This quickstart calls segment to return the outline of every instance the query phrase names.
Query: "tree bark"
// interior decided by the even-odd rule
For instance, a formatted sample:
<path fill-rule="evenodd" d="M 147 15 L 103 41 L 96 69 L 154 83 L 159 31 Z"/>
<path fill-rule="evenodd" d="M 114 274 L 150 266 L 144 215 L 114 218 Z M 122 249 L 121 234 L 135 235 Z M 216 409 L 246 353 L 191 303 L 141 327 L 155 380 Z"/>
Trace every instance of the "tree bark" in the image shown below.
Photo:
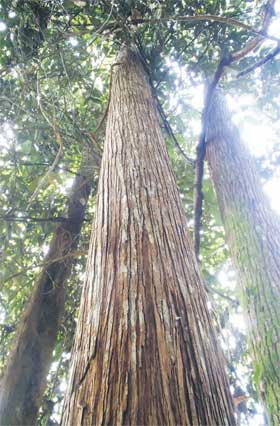
<path fill-rule="evenodd" d="M 224 425 L 235 424 L 231 398 L 221 355 L 208 311 L 206 298 L 187 230 L 187 222 L 170 164 L 147 76 L 137 53 L 127 49 L 122 49 L 115 64 L 107 122 L 105 143 L 100 176 L 96 218 L 93 229 L 75 342 L 72 358 L 72 365 L 62 424 L 67 425 Z"/>
<path fill-rule="evenodd" d="M 65 294 L 67 290 L 65 284 L 70 274 L 73 261 L 71 254 L 77 247 L 88 200 L 93 179 L 93 170 L 87 157 L 82 162 L 79 172 L 74 181 L 67 210 L 67 220 L 57 226 L 54 233 L 48 254 L 45 260 L 46 264 L 43 268 L 35 284 L 31 299 L 24 312 L 15 337 L 8 363 L 5 369 L 1 380 L 0 403 L 0 425 L 34 425 L 46 385 L 46 379 L 51 362 L 60 322 L 64 309 Z"/>
<path fill-rule="evenodd" d="M 232 258 L 240 277 L 243 307 L 248 319 L 250 342 L 250 347 L 254 358 L 255 382 L 269 413 L 271 424 L 280 425 L 280 317 L 279 313 L 280 301 L 280 218 L 271 209 L 267 198 L 263 192 L 260 178 L 257 171 L 256 165 L 240 138 L 238 130 L 231 121 L 231 115 L 222 94 L 219 90 L 213 97 L 207 121 L 207 159 L 212 179 L 214 184 Z"/>

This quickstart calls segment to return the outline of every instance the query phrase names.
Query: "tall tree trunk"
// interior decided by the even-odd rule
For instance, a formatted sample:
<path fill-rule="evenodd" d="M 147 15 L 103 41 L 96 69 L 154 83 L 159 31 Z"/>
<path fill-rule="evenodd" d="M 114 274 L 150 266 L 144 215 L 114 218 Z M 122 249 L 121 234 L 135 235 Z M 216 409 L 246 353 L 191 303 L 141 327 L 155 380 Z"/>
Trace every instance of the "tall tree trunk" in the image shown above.
<path fill-rule="evenodd" d="M 77 247 L 81 228 L 83 221 L 93 179 L 93 169 L 87 156 L 82 162 L 79 172 L 74 181 L 68 204 L 67 220 L 56 227 L 44 266 L 35 284 L 31 299 L 26 308 L 17 331 L 8 363 L 4 371 L 1 381 L 0 404 L 0 425 L 34 425 L 46 385 L 46 378 L 50 365 L 62 314 L 64 310 L 64 302 L 66 290 L 65 283 L 70 274 L 73 261 L 71 254 Z"/>
<path fill-rule="evenodd" d="M 264 194 L 254 161 L 242 143 L 238 130 L 233 124 L 225 100 L 219 90 L 213 98 L 208 116 L 207 129 L 207 159 L 214 184 L 225 228 L 227 240 L 234 263 L 239 273 L 242 291 L 242 299 L 244 310 L 248 317 L 250 340 L 250 344 L 254 358 L 255 380 L 259 391 L 267 407 L 272 424 L 280 425 L 280 218 L 271 210 L 268 200 Z"/>
<path fill-rule="evenodd" d="M 235 424 L 230 393 L 222 360 L 208 310 L 205 294 L 187 232 L 187 223 L 170 164 L 147 77 L 137 54 L 130 50 L 122 49 L 114 68 L 104 150 L 99 183 L 98 201 L 77 328 L 70 379 L 62 423 L 66 426 L 75 425 L 224 425 Z"/>

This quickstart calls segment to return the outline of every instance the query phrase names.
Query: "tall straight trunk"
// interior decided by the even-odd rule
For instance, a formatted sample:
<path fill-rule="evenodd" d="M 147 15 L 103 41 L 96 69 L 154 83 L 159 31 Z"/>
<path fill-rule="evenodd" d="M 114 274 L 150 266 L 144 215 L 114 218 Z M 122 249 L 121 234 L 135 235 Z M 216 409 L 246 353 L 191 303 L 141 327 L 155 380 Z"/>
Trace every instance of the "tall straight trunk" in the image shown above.
<path fill-rule="evenodd" d="M 66 426 L 75 425 L 224 425 L 235 424 L 231 398 L 222 360 L 208 310 L 205 294 L 187 232 L 187 223 L 166 150 L 148 80 L 137 53 L 123 47 L 115 63 L 107 122 L 105 144 L 100 176 L 95 225 L 93 229 L 75 342 L 72 358 L 72 365 L 62 424 Z"/>
<path fill-rule="evenodd" d="M 90 192 L 93 173 L 93 169 L 89 161 L 90 157 L 86 157 L 82 162 L 79 172 L 74 181 L 66 213 L 67 219 L 56 227 L 44 266 L 35 284 L 31 299 L 26 308 L 21 319 L 13 344 L 12 350 L 1 380 L 0 403 L 0 425 L 34 425 L 46 385 L 46 379 L 50 365 L 62 314 L 63 314 L 66 289 L 65 284 L 70 274 L 73 261 L 71 254 L 77 247 L 80 233 Z"/>
<path fill-rule="evenodd" d="M 256 384 L 269 413 L 271 424 L 280 425 L 280 218 L 271 210 L 268 200 L 264 194 L 254 161 L 241 141 L 238 130 L 231 121 L 231 114 L 220 91 L 218 91 L 213 98 L 208 116 L 206 153 L 211 175 L 213 180 L 232 258 L 239 274 L 241 286 L 243 307 L 248 318 L 250 339 L 250 346 L 253 354 Z"/>

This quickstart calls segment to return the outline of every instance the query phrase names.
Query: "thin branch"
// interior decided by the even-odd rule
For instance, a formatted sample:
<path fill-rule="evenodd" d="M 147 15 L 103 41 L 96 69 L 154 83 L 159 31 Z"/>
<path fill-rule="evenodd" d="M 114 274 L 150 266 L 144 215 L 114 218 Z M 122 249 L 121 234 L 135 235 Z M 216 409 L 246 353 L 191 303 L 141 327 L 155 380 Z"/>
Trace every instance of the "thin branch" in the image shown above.
<path fill-rule="evenodd" d="M 257 47 L 264 41 L 264 38 L 257 36 L 246 44 L 245 47 L 236 52 L 232 53 L 232 60 L 235 61 L 240 60 Z M 262 33 L 266 33 L 269 27 L 270 22 L 272 17 L 274 14 L 274 8 L 275 0 L 268 0 L 267 4 L 264 6 L 264 10 L 262 27 L 260 31 Z"/>
<path fill-rule="evenodd" d="M 26 114 L 26 115 L 30 115 L 30 111 L 28 111 L 20 106 L 20 105 L 12 100 L 8 97 L 4 95 L 0 97 L 0 100 L 3 100 L 8 102 L 14 106 L 16 108 L 20 110 Z"/>
<path fill-rule="evenodd" d="M 51 217 L 45 218 L 26 216 L 14 216 L 6 215 L 8 216 L 3 215 L 5 216 L 0 216 L 0 219 L 9 222 L 30 222 L 28 221 L 35 222 L 68 222 L 69 220 L 68 218 L 62 217 Z"/>
<path fill-rule="evenodd" d="M 83 256 L 87 255 L 87 252 L 83 251 L 73 251 L 75 252 L 67 253 L 66 255 L 58 257 L 49 261 L 42 262 L 35 265 L 32 265 L 23 269 L 12 275 L 11 275 L 4 280 L 3 283 L 4 284 L 14 278 L 23 274 L 24 274 L 30 270 L 34 269 L 38 267 L 47 266 L 54 263 L 63 261 L 64 260 L 70 257 Z"/>
<path fill-rule="evenodd" d="M 27 207 L 27 209 L 36 198 L 38 194 L 44 185 L 48 178 L 55 169 L 57 166 L 62 156 L 63 152 L 63 141 L 58 128 L 55 122 L 53 124 L 53 128 L 55 133 L 56 139 L 59 145 L 59 148 L 55 158 L 52 164 L 46 173 L 41 179 L 38 184 L 38 185 L 29 200 L 29 202 Z"/>
<path fill-rule="evenodd" d="M 277 55 L 280 53 L 280 42 L 277 47 L 271 52 L 263 58 L 251 66 L 242 71 L 237 74 L 237 78 L 239 78 L 246 75 L 265 64 L 266 63 L 271 60 Z"/>
<path fill-rule="evenodd" d="M 70 77 L 69 76 L 65 63 L 63 54 L 59 48 L 59 53 L 63 69 L 66 76 L 69 88 L 70 98 L 71 96 L 73 108 L 72 113 L 72 119 L 74 126 L 75 124 L 75 117 L 76 113 L 75 100 L 73 94 L 72 86 Z M 49 78 L 47 77 L 46 77 L 47 79 Z"/>
<path fill-rule="evenodd" d="M 9 222 L 43 222 L 41 223 L 48 222 L 53 222 L 57 223 L 64 222 L 72 222 L 73 220 L 72 218 L 68 218 L 59 216 L 54 216 L 45 218 L 29 216 L 14 216 L 6 215 L 8 216 L 3 215 L 5 216 L 0 216 L 0 219 Z M 90 221 L 85 219 L 84 219 L 84 221 Z"/>
<path fill-rule="evenodd" d="M 30 198 L 27 207 L 28 208 L 36 198 L 38 194 L 44 185 L 47 179 L 57 166 L 62 156 L 63 152 L 63 141 L 59 130 L 57 125 L 55 121 L 55 119 L 53 119 L 53 123 L 50 119 L 44 110 L 40 100 L 40 91 L 38 75 L 37 76 L 37 100 L 39 108 L 42 114 L 45 119 L 53 129 L 56 137 L 56 139 L 59 145 L 59 148 L 55 158 L 52 164 L 45 175 L 40 180 L 38 185 L 33 193 Z"/>
<path fill-rule="evenodd" d="M 50 164 L 46 162 L 29 162 L 21 161 L 19 164 L 20 167 L 21 165 L 33 167 L 34 166 L 50 166 Z M 80 176 L 80 173 L 74 171 L 70 169 L 65 167 L 57 166 L 56 168 L 60 170 L 66 171 L 67 172 L 76 176 Z"/>
<path fill-rule="evenodd" d="M 175 57 L 176 61 L 178 61 L 184 52 L 192 45 L 195 40 L 197 40 L 200 35 L 204 30 L 204 28 L 198 31 L 198 34 L 191 38 L 190 42 L 187 43 L 181 51 L 177 53 Z M 168 75 L 169 71 L 168 67 L 163 73 L 161 76 L 161 79 L 158 80 L 155 86 L 155 90 L 157 90 L 162 81 L 164 81 L 165 77 Z M 139 37 L 137 33 L 138 38 L 138 42 L 139 44 L 141 43 Z M 165 41 L 164 43 L 165 47 L 167 45 L 167 41 Z M 172 35 L 171 33 L 170 36 Z"/>
<path fill-rule="evenodd" d="M 146 61 L 145 57 L 143 53 L 142 47 L 138 40 L 139 45 L 138 46 L 141 61 L 144 68 L 147 74 L 149 79 L 150 85 L 152 89 L 153 98 L 155 99 L 156 105 L 164 126 L 167 132 L 168 133 L 177 149 L 186 161 L 187 163 L 192 165 L 193 166 L 195 165 L 195 161 L 187 156 L 182 148 L 178 142 L 176 137 L 169 123 L 165 113 L 159 100 L 157 95 L 156 88 L 154 87 L 151 75 L 149 68 L 149 66 Z"/>
<path fill-rule="evenodd" d="M 276 37 L 267 34 L 266 31 L 258 30 L 251 26 L 245 23 L 239 21 L 233 18 L 226 17 L 214 15 L 197 15 L 195 16 L 178 16 L 162 18 L 158 18 L 144 19 L 145 18 L 131 20 L 127 23 L 134 25 L 145 23 L 149 23 L 153 24 L 163 22 L 201 22 L 199 21 L 218 22 L 223 23 L 228 25 L 244 29 L 250 33 L 258 36 L 263 39 L 268 39 L 279 42 L 280 40 Z"/>
<path fill-rule="evenodd" d="M 94 132 L 86 132 L 92 142 L 98 147 L 102 154 L 103 151 L 99 144 L 98 144 L 96 136 L 98 132 L 106 120 L 109 109 L 111 97 L 111 93 L 113 74 L 113 67 L 121 64 L 119 63 L 113 63 L 111 66 L 110 70 L 109 85 L 109 91 L 107 104 L 104 112 Z"/>
<path fill-rule="evenodd" d="M 111 18 L 114 6 L 114 0 L 112 2 L 110 11 L 108 16 L 104 23 L 101 26 L 101 27 L 96 30 L 95 33 L 100 34 L 98 33 L 102 33 L 102 32 L 106 27 L 106 26 L 110 19 Z"/>
<path fill-rule="evenodd" d="M 36 83 L 37 91 L 37 103 L 40 111 L 42 115 L 51 128 L 53 128 L 53 125 L 51 120 L 48 116 L 46 112 L 45 112 L 42 104 L 41 101 L 40 87 L 39 80 L 39 72 L 37 72 L 37 85 Z"/>
<path fill-rule="evenodd" d="M 239 304 L 238 300 L 236 300 L 227 295 L 220 291 L 211 287 L 208 285 L 205 286 L 207 292 L 211 293 L 216 294 L 221 297 L 228 301 L 234 305 L 239 306 Z"/>
<path fill-rule="evenodd" d="M 186 155 L 184 151 L 178 142 L 176 137 L 170 125 L 163 109 L 156 95 L 155 97 L 156 101 L 158 110 L 162 120 L 165 128 L 167 132 L 170 136 L 175 146 L 182 156 L 183 156 L 187 163 L 193 166 L 195 165 L 195 161 Z"/>
<path fill-rule="evenodd" d="M 44 110 L 43 106 L 41 102 L 40 88 L 39 83 L 38 72 L 37 75 L 37 102 L 41 113 L 52 129 L 53 129 L 59 148 L 55 158 L 52 164 L 44 176 L 40 180 L 35 190 L 31 196 L 28 203 L 27 208 L 28 209 L 32 203 L 36 198 L 38 194 L 44 185 L 48 178 L 57 166 L 63 154 L 63 140 L 61 134 L 54 117 L 54 112 L 53 115 L 53 120 L 50 119 Z"/>

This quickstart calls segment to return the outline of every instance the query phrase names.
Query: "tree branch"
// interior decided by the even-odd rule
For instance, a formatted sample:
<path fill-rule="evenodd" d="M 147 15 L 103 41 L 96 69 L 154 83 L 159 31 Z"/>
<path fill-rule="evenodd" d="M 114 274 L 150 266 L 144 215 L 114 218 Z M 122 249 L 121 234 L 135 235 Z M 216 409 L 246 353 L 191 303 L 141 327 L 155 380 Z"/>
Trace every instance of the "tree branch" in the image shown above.
<path fill-rule="evenodd" d="M 240 59 L 246 55 L 262 42 L 264 38 L 260 36 L 267 31 L 269 24 L 274 13 L 274 4 L 275 0 L 269 0 L 265 7 L 265 12 L 263 18 L 262 28 L 260 31 L 254 30 L 254 33 L 259 35 L 255 39 L 250 41 L 244 48 L 231 54 L 227 57 L 222 58 L 218 66 L 212 81 L 210 85 L 208 86 L 202 118 L 202 128 L 200 137 L 196 151 L 197 155 L 194 192 L 194 249 L 197 260 L 199 261 L 200 239 L 200 231 L 202 212 L 203 199 L 202 186 L 204 167 L 204 162 L 206 151 L 206 132 L 207 116 L 213 93 L 223 73 L 225 67 L 230 65 L 233 62 Z M 280 41 L 278 41 L 277 47 L 274 51 L 274 57 L 277 53 L 280 45 Z M 230 18 L 231 21 L 235 21 Z"/>
<path fill-rule="evenodd" d="M 223 293 L 223 292 L 213 288 L 211 286 L 207 285 L 205 287 L 207 292 L 214 294 L 216 294 L 221 297 L 228 301 L 232 304 L 238 306 L 239 306 L 239 302 L 231 297 Z"/>
<path fill-rule="evenodd" d="M 155 100 L 157 109 L 162 120 L 164 126 L 167 132 L 171 138 L 175 146 L 179 152 L 183 157 L 187 163 L 193 166 L 195 165 L 195 161 L 186 155 L 184 151 L 178 142 L 176 137 L 169 123 L 165 113 L 159 100 L 157 94 L 156 89 L 154 86 L 149 68 L 144 55 L 140 40 L 138 40 L 138 48 L 141 60 L 144 68 L 148 76 L 152 90 L 153 96 Z"/>
<path fill-rule="evenodd" d="M 215 73 L 212 81 L 208 86 L 206 95 L 205 100 L 205 104 L 204 109 L 202 115 L 202 128 L 198 144 L 196 150 L 197 157 L 196 160 L 195 183 L 194 188 L 194 249 L 197 260 L 199 261 L 200 239 L 200 228 L 202 213 L 203 196 L 202 189 L 202 185 L 204 170 L 204 162 L 206 151 L 206 131 L 207 117 L 213 93 L 223 73 L 224 68 L 231 63 L 233 57 L 229 56 L 222 59 L 219 64 Z"/>
<path fill-rule="evenodd" d="M 46 173 L 41 179 L 38 184 L 38 185 L 33 193 L 30 198 L 27 207 L 28 209 L 32 203 L 35 199 L 40 191 L 43 187 L 48 178 L 55 169 L 57 166 L 63 154 L 63 141 L 59 130 L 57 126 L 55 120 L 53 123 L 53 128 L 56 138 L 57 141 L 59 145 L 59 148 L 55 158 L 52 164 Z"/>
<path fill-rule="evenodd" d="M 239 21 L 235 19 L 221 16 L 213 15 L 197 15 L 195 16 L 178 16 L 162 18 L 154 18 L 148 19 L 144 18 L 131 20 L 126 23 L 133 25 L 144 23 L 151 23 L 151 24 L 163 22 L 197 22 L 204 21 L 213 22 L 218 22 L 226 24 L 230 26 L 241 28 L 248 31 L 250 33 L 256 35 L 262 39 L 268 39 L 279 42 L 280 40 L 276 37 L 268 35 L 265 30 L 258 30 L 251 26 L 245 23 Z"/>
<path fill-rule="evenodd" d="M 242 71 L 237 74 L 237 78 L 239 78 L 248 74 L 256 69 L 260 67 L 272 59 L 277 55 L 280 53 L 280 42 L 277 47 L 271 52 L 266 56 L 251 66 Z"/>
<path fill-rule="evenodd" d="M 18 216 L 14 216 L 6 215 L 8 216 L 3 215 L 5 216 L 0 216 L 0 219 L 9 222 L 43 222 L 41 223 L 48 222 L 53 222 L 57 223 L 64 222 L 70 222 L 74 220 L 75 219 L 63 217 L 58 216 L 56 217 L 49 217 L 45 218 L 28 216 L 21 216 L 23 217 Z M 89 221 L 85 219 L 84 219 L 84 221 Z"/>
<path fill-rule="evenodd" d="M 83 251 L 77 251 L 79 250 L 72 252 L 49 261 L 42 262 L 35 265 L 32 265 L 21 270 L 12 275 L 11 275 L 4 280 L 3 283 L 4 284 L 12 279 L 25 273 L 29 271 L 38 267 L 45 266 L 58 262 L 60 262 L 70 257 L 83 256 L 87 255 L 87 252 Z"/>
<path fill-rule="evenodd" d="M 167 132 L 170 136 L 176 148 L 186 161 L 189 164 L 193 166 L 195 165 L 195 161 L 186 155 L 184 151 L 178 142 L 176 137 L 170 125 L 162 107 L 156 95 L 155 97 L 156 101 L 158 110 L 162 120 L 165 128 Z"/>
<path fill-rule="evenodd" d="M 253 50 L 260 44 L 264 41 L 264 38 L 257 36 L 246 44 L 245 47 L 236 52 L 232 53 L 232 57 L 233 61 L 236 61 L 241 59 L 244 57 Z M 275 0 L 268 0 L 267 4 L 264 7 L 264 11 L 262 27 L 260 31 L 260 33 L 266 33 L 268 29 L 271 19 L 274 14 L 274 8 Z"/>

